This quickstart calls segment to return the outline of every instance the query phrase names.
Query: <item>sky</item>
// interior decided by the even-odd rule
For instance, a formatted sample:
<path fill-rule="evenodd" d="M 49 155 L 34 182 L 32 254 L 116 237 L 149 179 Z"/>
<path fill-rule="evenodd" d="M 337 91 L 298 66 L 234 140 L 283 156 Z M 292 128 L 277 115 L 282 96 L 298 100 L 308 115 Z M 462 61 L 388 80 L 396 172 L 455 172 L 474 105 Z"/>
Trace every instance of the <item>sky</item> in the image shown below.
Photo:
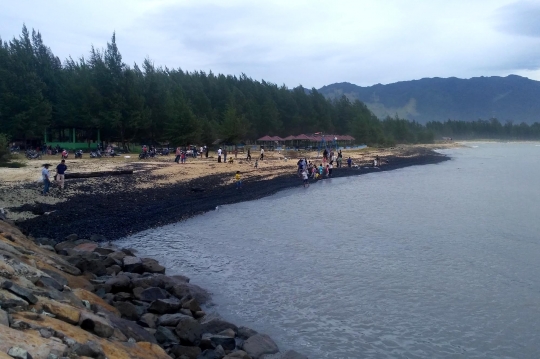
<path fill-rule="evenodd" d="M 249 77 L 291 87 L 317 88 L 337 82 L 348 82 L 363 86 L 432 77 L 453 77 L 502 76 L 516 74 L 540 81 L 540 0 L 263 0 L 87 0 L 2 0 L 0 15 L 0 36 L 4 42 L 19 36 L 23 25 L 41 32 L 44 41 L 60 59 L 87 57 L 91 47 L 104 48 L 115 31 L 117 43 L 126 65 L 140 64 L 148 56 L 157 66 L 235 75 L 244 73 Z"/>

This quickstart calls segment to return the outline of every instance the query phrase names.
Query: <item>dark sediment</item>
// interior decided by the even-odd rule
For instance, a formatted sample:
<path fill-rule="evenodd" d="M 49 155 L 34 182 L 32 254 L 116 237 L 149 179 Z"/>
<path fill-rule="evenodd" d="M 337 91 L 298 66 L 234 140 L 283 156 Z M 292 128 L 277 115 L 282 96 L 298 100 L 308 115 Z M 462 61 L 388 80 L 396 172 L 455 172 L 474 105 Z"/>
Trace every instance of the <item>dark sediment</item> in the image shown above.
<path fill-rule="evenodd" d="M 93 235 L 99 235 L 108 240 L 114 240 L 141 231 L 179 221 L 214 209 L 218 206 L 262 198 L 288 188 L 301 186 L 301 181 L 295 173 L 287 173 L 269 180 L 245 180 L 241 190 L 236 190 L 235 185 L 223 185 L 232 178 L 232 174 L 207 176 L 183 183 L 143 189 L 134 188 L 137 183 L 153 180 L 152 175 L 147 173 L 135 174 L 131 176 L 110 177 L 90 182 L 86 179 L 68 181 L 69 191 L 76 191 L 77 195 L 71 195 L 66 202 L 50 205 L 38 205 L 33 208 L 13 208 L 12 210 L 24 210 L 38 214 L 50 212 L 50 214 L 16 222 L 18 226 L 33 237 L 46 237 L 59 240 L 72 233 L 76 233 L 83 238 L 89 238 Z M 436 164 L 448 160 L 448 157 L 426 149 L 417 149 L 412 157 L 386 157 L 387 162 L 377 169 L 363 166 L 359 168 L 334 168 L 333 178 L 361 175 L 374 172 L 388 171 L 416 165 Z"/>

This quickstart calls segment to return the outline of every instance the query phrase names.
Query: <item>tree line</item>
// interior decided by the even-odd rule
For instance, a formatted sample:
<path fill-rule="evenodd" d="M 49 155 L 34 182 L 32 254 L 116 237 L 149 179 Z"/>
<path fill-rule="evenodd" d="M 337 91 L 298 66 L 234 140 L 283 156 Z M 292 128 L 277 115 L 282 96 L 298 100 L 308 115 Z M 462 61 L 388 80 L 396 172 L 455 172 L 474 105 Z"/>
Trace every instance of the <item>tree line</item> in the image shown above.
<path fill-rule="evenodd" d="M 19 140 L 41 139 L 46 128 L 75 128 L 89 131 L 100 129 L 102 141 L 122 143 L 125 147 L 130 143 L 170 143 L 174 145 L 199 144 L 211 145 L 217 138 L 232 144 L 269 135 L 287 136 L 293 134 L 322 132 L 332 134 L 350 134 L 356 138 L 356 142 L 371 145 L 391 145 L 395 143 L 421 143 L 432 142 L 436 136 L 477 134 L 476 129 L 485 128 L 483 120 L 471 128 L 467 122 L 451 121 L 442 124 L 430 123 L 425 126 L 412 121 L 396 118 L 378 119 L 361 101 L 351 101 L 345 96 L 332 100 L 327 99 L 315 89 L 307 90 L 301 86 L 292 89 L 269 82 L 253 80 L 244 74 L 237 76 L 183 70 L 157 66 L 148 57 L 140 64 L 129 65 L 123 62 L 114 34 L 104 50 L 91 47 L 89 56 L 61 61 L 45 44 L 40 33 L 23 27 L 21 35 L 9 41 L 0 40 L 0 132 Z M 520 136 L 533 133 L 523 127 L 510 124 L 510 132 L 505 124 L 500 135 Z"/>

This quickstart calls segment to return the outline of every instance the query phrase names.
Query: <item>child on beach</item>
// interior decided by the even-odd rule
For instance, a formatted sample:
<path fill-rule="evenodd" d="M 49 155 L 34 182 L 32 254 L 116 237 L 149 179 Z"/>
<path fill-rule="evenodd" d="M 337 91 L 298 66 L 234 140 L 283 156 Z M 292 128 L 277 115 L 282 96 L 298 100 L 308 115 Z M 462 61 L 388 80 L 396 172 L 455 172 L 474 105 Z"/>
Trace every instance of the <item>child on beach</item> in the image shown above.
<path fill-rule="evenodd" d="M 328 177 L 331 177 L 332 176 L 333 166 L 333 161 L 330 161 L 329 165 L 328 166 Z"/>
<path fill-rule="evenodd" d="M 320 164 L 318 169 L 319 173 L 319 176 L 322 176 L 323 174 L 323 166 L 324 165 Z"/>
<path fill-rule="evenodd" d="M 304 188 L 309 187 L 309 184 L 308 173 L 306 169 L 305 169 L 302 171 L 303 183 Z"/>
<path fill-rule="evenodd" d="M 325 170 L 325 177 L 329 177 L 329 166 L 327 163 Z"/>
<path fill-rule="evenodd" d="M 240 171 L 237 171 L 235 177 L 236 185 L 236 189 L 238 189 L 242 187 L 242 185 Z"/>
<path fill-rule="evenodd" d="M 258 159 L 256 159 L 254 166 L 254 168 L 258 168 Z"/>
<path fill-rule="evenodd" d="M 352 161 L 351 157 L 348 157 L 347 162 L 349 169 L 352 165 Z"/>

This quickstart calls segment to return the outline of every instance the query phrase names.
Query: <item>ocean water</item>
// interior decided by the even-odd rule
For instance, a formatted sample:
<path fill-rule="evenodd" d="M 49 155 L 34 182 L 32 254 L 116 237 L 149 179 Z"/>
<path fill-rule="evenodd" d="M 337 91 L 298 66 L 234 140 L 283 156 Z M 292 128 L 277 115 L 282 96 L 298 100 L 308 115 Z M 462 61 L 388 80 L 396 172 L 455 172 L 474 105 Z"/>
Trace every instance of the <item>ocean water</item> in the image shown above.
<path fill-rule="evenodd" d="M 140 254 L 156 258 L 170 268 L 169 273 L 181 273 L 214 293 L 212 309 L 230 321 L 270 334 L 282 349 L 294 349 L 312 358 L 539 358 L 540 352 L 540 145 L 532 143 L 476 143 L 472 147 L 444 150 L 453 159 L 444 163 L 318 182 L 305 189 L 300 186 L 260 200 L 224 206 L 214 211 L 180 223 L 140 233 L 122 240 L 117 244 L 137 248 Z"/>

